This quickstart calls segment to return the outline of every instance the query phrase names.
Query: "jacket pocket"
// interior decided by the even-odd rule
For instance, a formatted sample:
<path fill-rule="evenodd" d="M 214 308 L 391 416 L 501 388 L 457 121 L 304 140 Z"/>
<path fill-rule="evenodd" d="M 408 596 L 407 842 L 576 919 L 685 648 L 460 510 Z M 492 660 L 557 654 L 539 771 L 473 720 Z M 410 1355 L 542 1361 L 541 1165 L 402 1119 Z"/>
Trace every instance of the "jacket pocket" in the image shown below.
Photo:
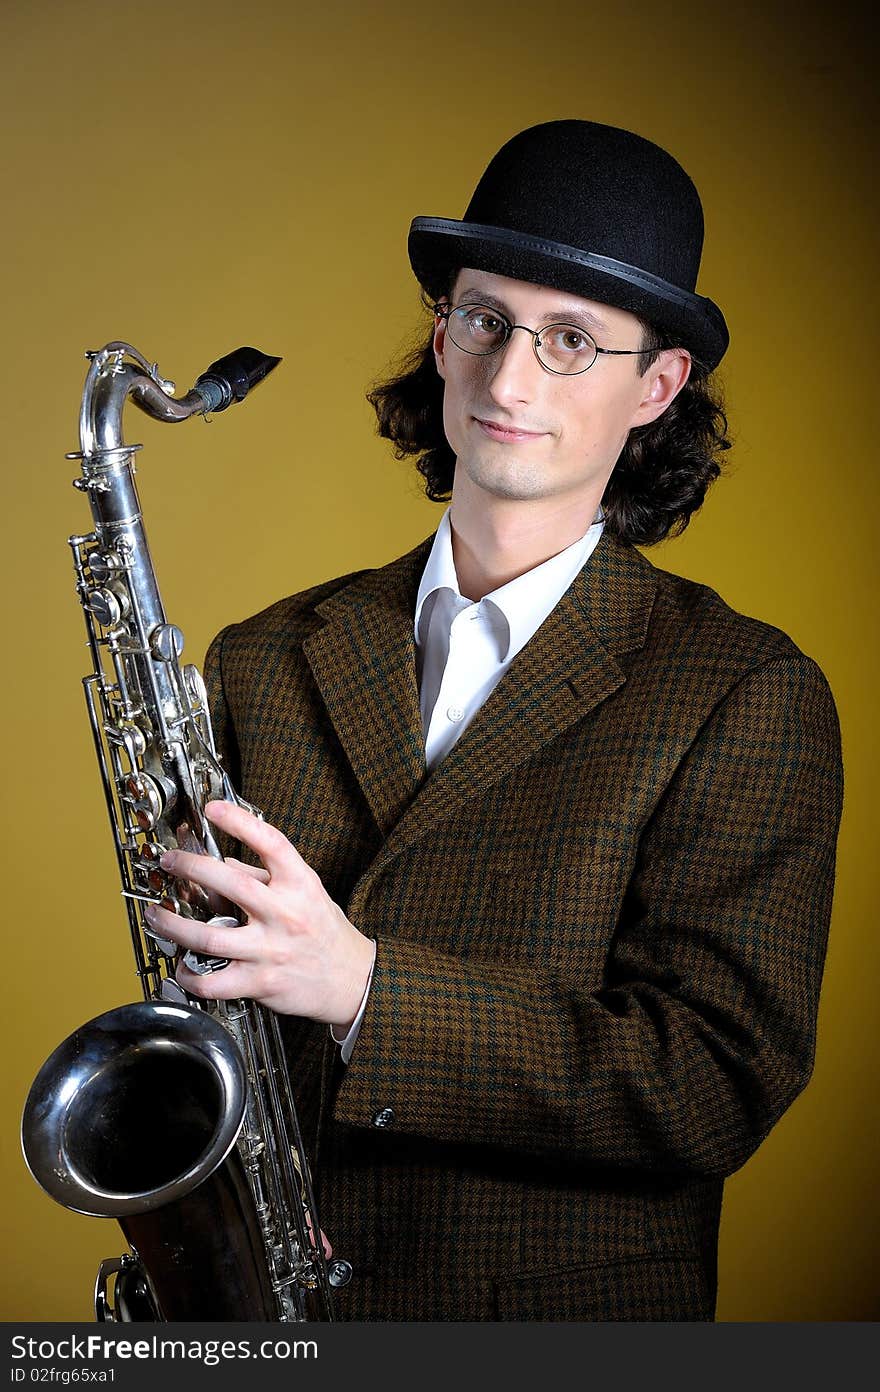
<path fill-rule="evenodd" d="M 498 1321 L 713 1321 L 716 1292 L 711 1288 L 700 1260 L 685 1254 L 629 1258 L 601 1264 L 570 1265 L 554 1271 L 529 1272 L 494 1283 Z"/>

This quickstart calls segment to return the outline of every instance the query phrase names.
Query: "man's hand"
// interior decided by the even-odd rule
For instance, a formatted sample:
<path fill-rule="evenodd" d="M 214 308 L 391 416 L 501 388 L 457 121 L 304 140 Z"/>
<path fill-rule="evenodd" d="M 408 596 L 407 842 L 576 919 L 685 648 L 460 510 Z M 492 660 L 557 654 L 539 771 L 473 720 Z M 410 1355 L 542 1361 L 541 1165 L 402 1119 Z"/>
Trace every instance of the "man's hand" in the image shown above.
<path fill-rule="evenodd" d="M 235 804 L 219 801 L 206 804 L 206 815 L 217 828 L 251 848 L 261 860 L 263 869 L 178 850 L 165 853 L 160 864 L 171 875 L 194 883 L 240 907 L 248 917 L 244 925 L 227 928 L 184 918 L 154 905 L 147 910 L 146 919 L 156 934 L 202 954 L 230 959 L 227 968 L 201 976 L 180 963 L 176 980 L 191 995 L 210 999 L 251 998 L 276 1011 L 329 1023 L 338 1035 L 348 1031 L 360 1005 L 373 961 L 373 943 L 349 922 L 338 905 L 328 895 L 320 879 L 281 832 Z"/>

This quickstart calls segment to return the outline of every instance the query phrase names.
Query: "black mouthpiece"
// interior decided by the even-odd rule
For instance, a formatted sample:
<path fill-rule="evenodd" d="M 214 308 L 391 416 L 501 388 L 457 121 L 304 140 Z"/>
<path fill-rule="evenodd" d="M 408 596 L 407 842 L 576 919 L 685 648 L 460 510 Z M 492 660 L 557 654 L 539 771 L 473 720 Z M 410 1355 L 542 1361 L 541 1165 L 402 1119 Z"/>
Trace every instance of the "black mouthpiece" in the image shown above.
<path fill-rule="evenodd" d="M 213 363 L 197 380 L 196 387 L 208 402 L 207 410 L 214 413 L 224 410 L 234 401 L 240 401 L 277 366 L 281 358 L 268 356 L 251 347 L 243 346 Z"/>

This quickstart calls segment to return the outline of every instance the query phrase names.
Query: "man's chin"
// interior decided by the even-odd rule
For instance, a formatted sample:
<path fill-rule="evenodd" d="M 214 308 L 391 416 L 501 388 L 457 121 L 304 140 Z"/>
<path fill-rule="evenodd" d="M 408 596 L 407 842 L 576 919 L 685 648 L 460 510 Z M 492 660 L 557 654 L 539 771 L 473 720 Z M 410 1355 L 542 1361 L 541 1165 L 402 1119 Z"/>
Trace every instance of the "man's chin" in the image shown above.
<path fill-rule="evenodd" d="M 540 470 L 533 466 L 529 467 L 524 461 L 517 461 L 480 458 L 463 464 L 461 458 L 457 461 L 456 472 L 463 471 L 474 488 L 487 495 L 511 501 L 528 501 L 547 496 L 550 491 L 545 471 Z"/>

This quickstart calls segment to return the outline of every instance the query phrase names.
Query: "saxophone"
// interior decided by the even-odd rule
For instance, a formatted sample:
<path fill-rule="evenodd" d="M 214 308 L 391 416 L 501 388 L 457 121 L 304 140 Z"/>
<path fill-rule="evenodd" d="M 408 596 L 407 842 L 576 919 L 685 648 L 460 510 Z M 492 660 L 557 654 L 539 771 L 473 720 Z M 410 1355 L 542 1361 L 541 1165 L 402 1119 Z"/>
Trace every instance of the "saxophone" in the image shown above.
<path fill-rule="evenodd" d="M 239 917 L 217 916 L 203 889 L 166 876 L 158 862 L 166 848 L 222 856 L 203 807 L 217 797 L 248 806 L 232 787 L 215 748 L 203 678 L 194 665 L 180 665 L 183 633 L 166 619 L 150 556 L 135 481 L 135 455 L 143 446 L 123 443 L 121 414 L 128 399 L 150 416 L 170 423 L 221 411 L 242 398 L 281 361 L 245 346 L 212 364 L 183 398 L 131 344 L 115 341 L 90 354 L 80 413 L 80 450 L 65 457 L 82 463 L 74 484 L 89 500 L 94 529 L 69 538 L 93 669 L 83 682 L 144 1001 L 112 1009 L 77 1029 L 47 1060 L 30 1089 L 22 1119 L 22 1146 L 29 1171 L 50 1196 L 74 1212 L 117 1218 L 131 1251 L 101 1264 L 94 1291 L 97 1320 L 332 1321 L 334 1288 L 351 1278 L 349 1263 L 325 1258 L 312 1185 L 276 1015 L 250 1000 L 204 1002 L 186 996 L 174 978 L 179 949 L 147 929 L 143 912 L 150 902 L 200 920 L 237 924 Z M 219 969 L 227 963 L 188 953 L 185 962 L 200 973 Z"/>

